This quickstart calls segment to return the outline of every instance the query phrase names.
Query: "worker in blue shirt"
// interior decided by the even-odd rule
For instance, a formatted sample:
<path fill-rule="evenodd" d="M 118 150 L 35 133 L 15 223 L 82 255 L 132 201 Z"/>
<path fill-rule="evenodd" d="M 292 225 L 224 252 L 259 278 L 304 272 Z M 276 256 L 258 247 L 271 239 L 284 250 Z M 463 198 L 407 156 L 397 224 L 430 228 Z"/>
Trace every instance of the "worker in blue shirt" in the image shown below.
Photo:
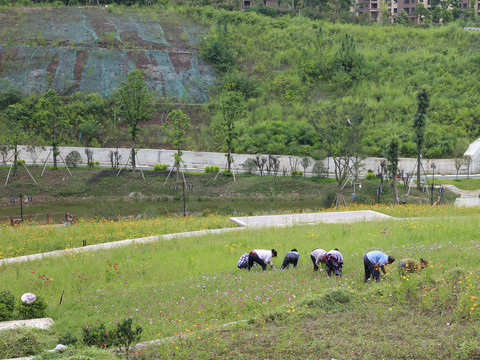
<path fill-rule="evenodd" d="M 365 276 L 364 282 L 367 282 L 371 275 L 374 281 L 379 281 L 380 274 L 379 269 L 381 269 L 384 274 L 386 274 L 385 267 L 384 269 L 385 264 L 391 264 L 396 260 L 391 256 L 389 256 L 380 251 L 371 251 L 364 256 L 364 260 Z"/>

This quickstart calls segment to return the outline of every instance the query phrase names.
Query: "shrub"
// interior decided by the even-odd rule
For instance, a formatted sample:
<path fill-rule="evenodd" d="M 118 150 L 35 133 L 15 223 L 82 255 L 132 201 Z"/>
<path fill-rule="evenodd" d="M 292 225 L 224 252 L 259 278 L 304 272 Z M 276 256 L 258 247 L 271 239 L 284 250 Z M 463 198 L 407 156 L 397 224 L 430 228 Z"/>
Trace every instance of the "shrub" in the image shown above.
<path fill-rule="evenodd" d="M 8 290 L 0 292 L 0 303 L 5 305 L 8 310 L 8 311 L 13 312 L 13 311 L 15 307 L 15 298 L 13 294 L 9 291 Z"/>
<path fill-rule="evenodd" d="M 7 321 L 11 318 L 12 312 L 8 310 L 7 306 L 3 303 L 0 303 L 0 321 Z"/>
<path fill-rule="evenodd" d="M 251 174 L 259 169 L 254 159 L 253 158 L 249 158 L 242 164 L 243 168 L 247 174 Z"/>
<path fill-rule="evenodd" d="M 313 166 L 312 171 L 316 176 L 321 178 L 326 177 L 328 176 L 327 171 L 327 169 L 324 164 L 323 161 L 316 161 L 314 165 Z"/>
<path fill-rule="evenodd" d="M 18 166 L 22 166 L 25 165 L 26 161 L 24 160 L 17 160 L 17 164 Z"/>
<path fill-rule="evenodd" d="M 221 169 L 217 166 L 208 166 L 206 167 L 205 168 L 205 173 L 219 173 L 217 172 Z"/>
<path fill-rule="evenodd" d="M 370 197 L 364 194 L 356 194 L 354 198 L 353 199 L 353 203 L 358 204 L 370 204 L 371 202 L 371 201 Z"/>
<path fill-rule="evenodd" d="M 156 171 L 166 171 L 168 169 L 168 165 L 166 164 L 155 164 L 153 168 L 155 172 Z"/>
<path fill-rule="evenodd" d="M 204 59 L 216 66 L 221 72 L 227 72 L 235 63 L 235 54 L 233 49 L 229 45 L 227 40 L 223 34 L 214 34 L 203 40 L 200 44 L 200 53 Z"/>
<path fill-rule="evenodd" d="M 209 209 L 208 208 L 204 208 L 206 209 L 203 209 L 202 214 L 202 216 L 206 217 L 209 216 L 216 214 L 215 213 Z"/>
<path fill-rule="evenodd" d="M 291 173 L 290 174 L 293 176 L 301 176 L 303 175 L 303 171 L 293 170 L 289 172 Z"/>
<path fill-rule="evenodd" d="M 218 208 L 218 213 L 224 215 L 233 215 L 235 211 L 235 210 L 232 206 L 228 205 L 224 205 Z"/>
<path fill-rule="evenodd" d="M 80 153 L 77 151 L 72 151 L 66 156 L 65 161 L 67 166 L 75 168 L 76 167 L 80 164 L 82 164 L 82 159 Z"/>
<path fill-rule="evenodd" d="M 367 172 L 365 176 L 366 180 L 375 180 L 376 178 L 376 174 L 375 174 L 372 172 Z"/>
<path fill-rule="evenodd" d="M 231 171 L 227 169 L 222 172 L 222 176 L 230 177 L 234 175 L 233 174 L 232 171 Z"/>
<path fill-rule="evenodd" d="M 128 351 L 132 343 L 138 341 L 143 330 L 141 326 L 136 326 L 134 330 L 132 324 L 133 320 L 132 318 L 128 318 L 117 324 L 115 331 L 115 335 L 114 344 L 121 347 L 124 347 L 126 356 L 128 359 Z"/>
<path fill-rule="evenodd" d="M 108 331 L 102 322 L 98 327 L 92 326 L 87 325 L 82 327 L 82 341 L 85 345 L 89 346 L 104 347 L 109 347 L 114 345 L 115 337 L 115 331 Z"/>
<path fill-rule="evenodd" d="M 325 208 L 331 208 L 336 198 L 336 192 L 334 191 L 330 191 L 326 193 L 324 197 L 323 196 L 320 202 L 322 207 Z"/>
<path fill-rule="evenodd" d="M 45 312 L 47 305 L 41 297 L 37 297 L 35 301 L 29 304 L 25 303 L 27 302 L 20 301 L 18 307 L 18 312 L 22 320 L 23 319 L 32 319 L 45 317 Z"/>
<path fill-rule="evenodd" d="M 78 340 L 77 339 L 75 336 L 68 332 L 58 338 L 58 343 L 61 344 L 65 345 L 76 344 Z"/>

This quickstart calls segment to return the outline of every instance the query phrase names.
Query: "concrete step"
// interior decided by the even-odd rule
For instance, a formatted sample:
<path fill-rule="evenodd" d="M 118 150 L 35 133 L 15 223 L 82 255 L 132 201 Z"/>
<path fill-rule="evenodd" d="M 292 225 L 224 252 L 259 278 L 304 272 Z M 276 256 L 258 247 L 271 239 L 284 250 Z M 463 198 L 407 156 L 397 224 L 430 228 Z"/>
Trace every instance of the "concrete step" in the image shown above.
<path fill-rule="evenodd" d="M 480 198 L 477 196 L 476 198 L 472 197 L 462 197 L 456 199 L 454 205 L 457 207 L 480 207 Z"/>

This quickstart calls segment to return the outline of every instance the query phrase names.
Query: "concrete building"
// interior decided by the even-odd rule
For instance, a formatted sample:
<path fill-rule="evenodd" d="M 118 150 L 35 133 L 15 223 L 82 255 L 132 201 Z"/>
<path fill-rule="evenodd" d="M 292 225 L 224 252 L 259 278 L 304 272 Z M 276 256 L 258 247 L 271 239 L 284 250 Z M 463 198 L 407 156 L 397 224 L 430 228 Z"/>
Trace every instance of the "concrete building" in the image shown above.
<path fill-rule="evenodd" d="M 356 11 L 358 15 L 368 13 L 371 21 L 378 22 L 382 21 L 382 16 L 389 16 L 389 20 L 393 22 L 396 16 L 398 16 L 404 10 L 408 17 L 418 23 L 418 15 L 416 15 L 415 10 L 418 4 L 422 4 L 427 9 L 431 9 L 431 0 L 356 0 Z M 470 8 L 470 6 L 474 6 L 477 15 L 480 14 L 480 1 L 459 0 L 458 7 L 461 10 L 466 10 Z"/>

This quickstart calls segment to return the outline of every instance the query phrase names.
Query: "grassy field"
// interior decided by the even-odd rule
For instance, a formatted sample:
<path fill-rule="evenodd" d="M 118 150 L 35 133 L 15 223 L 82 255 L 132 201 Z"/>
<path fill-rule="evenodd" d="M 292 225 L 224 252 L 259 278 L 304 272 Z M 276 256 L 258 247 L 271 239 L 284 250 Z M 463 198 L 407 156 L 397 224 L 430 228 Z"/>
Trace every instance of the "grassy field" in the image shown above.
<path fill-rule="evenodd" d="M 467 178 L 451 179 L 437 179 L 439 178 L 435 179 L 435 184 L 439 185 L 444 184 L 453 185 L 462 190 L 479 190 L 480 188 L 480 179 Z"/>
<path fill-rule="evenodd" d="M 478 297 L 480 293 L 478 218 L 478 209 L 462 210 L 446 207 L 415 210 L 413 206 L 395 208 L 400 219 L 391 221 L 295 226 L 285 229 L 280 228 L 240 230 L 224 234 L 171 240 L 104 251 L 99 251 L 4 266 L 0 269 L 0 289 L 8 289 L 18 296 L 30 290 L 48 301 L 48 313 L 55 321 L 54 329 L 40 334 L 45 347 L 53 348 L 58 338 L 67 332 L 80 336 L 82 326 L 103 324 L 110 328 L 123 319 L 131 317 L 143 330 L 141 341 L 158 340 L 158 342 L 131 352 L 131 357 L 138 359 L 235 359 L 290 359 L 294 358 L 329 359 L 439 359 L 474 359 L 480 356 Z M 387 267 L 388 275 L 378 284 L 363 285 L 363 254 L 377 248 L 398 259 L 426 257 L 431 263 L 420 275 L 400 277 L 395 264 Z M 235 265 L 241 254 L 255 248 L 276 249 L 280 256 L 273 261 L 278 268 L 285 253 L 295 246 L 302 255 L 298 269 L 260 271 L 254 268 L 251 272 L 237 269 Z M 315 246 L 329 250 L 337 246 L 345 257 L 344 277 L 340 279 L 327 278 L 324 271 L 313 273 L 309 255 Z M 0 353 L 4 358 L 23 355 L 10 353 L 16 346 L 10 346 L 7 353 Z M 71 352 L 85 351 L 80 345 Z M 424 215 L 408 219 L 409 214 Z M 58 304 L 63 291 L 63 303 Z"/>

